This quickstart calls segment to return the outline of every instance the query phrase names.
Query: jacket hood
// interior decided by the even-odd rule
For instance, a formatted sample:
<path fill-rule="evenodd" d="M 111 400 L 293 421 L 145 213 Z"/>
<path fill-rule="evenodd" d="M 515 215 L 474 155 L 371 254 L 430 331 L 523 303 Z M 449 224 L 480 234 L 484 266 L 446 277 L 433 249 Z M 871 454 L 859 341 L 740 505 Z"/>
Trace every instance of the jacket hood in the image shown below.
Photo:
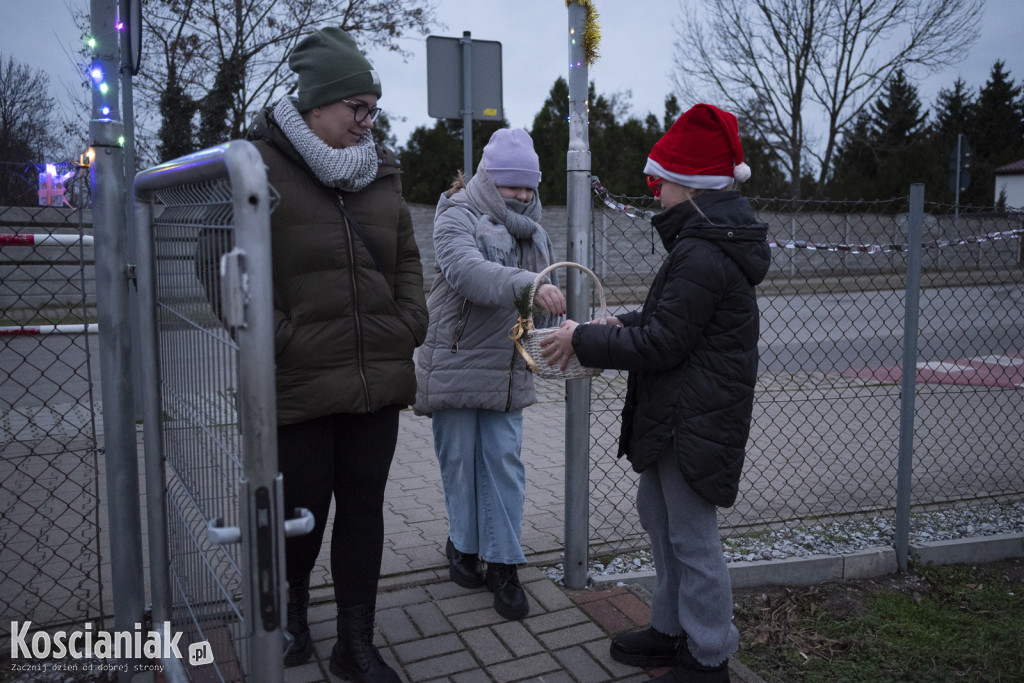
<path fill-rule="evenodd" d="M 670 252 L 684 239 L 699 238 L 713 243 L 735 262 L 752 285 L 759 284 L 767 274 L 771 260 L 770 248 L 767 243 L 767 225 L 757 219 L 748 202 L 736 191 L 720 191 L 701 194 L 692 202 L 682 202 L 652 218 L 652 223 L 658 231 L 665 249 Z M 699 209 L 699 213 L 694 207 L 694 203 Z"/>

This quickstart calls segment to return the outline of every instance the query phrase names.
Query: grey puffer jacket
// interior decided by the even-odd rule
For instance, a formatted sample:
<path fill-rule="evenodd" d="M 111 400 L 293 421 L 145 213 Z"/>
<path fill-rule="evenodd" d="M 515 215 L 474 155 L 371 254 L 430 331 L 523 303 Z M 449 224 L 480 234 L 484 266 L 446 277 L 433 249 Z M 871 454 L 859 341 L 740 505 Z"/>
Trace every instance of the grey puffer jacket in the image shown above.
<path fill-rule="evenodd" d="M 507 227 L 506 203 L 500 196 L 491 177 L 481 168 L 464 189 L 457 186 L 441 195 L 435 214 L 434 241 L 438 274 L 427 298 L 429 321 L 426 339 L 415 354 L 417 389 L 414 411 L 425 416 L 438 410 L 462 408 L 508 411 L 520 409 L 536 402 L 533 376 L 508 334 L 519 318 L 514 305 L 515 293 L 533 282 L 538 272 L 550 264 L 552 251 L 549 237 L 539 223 L 541 210 L 537 196 L 524 213 L 530 225 L 529 234 L 513 235 L 514 229 Z M 535 317 L 537 327 L 550 324 Z M 545 280 L 557 284 L 557 278 L 550 277 Z"/>

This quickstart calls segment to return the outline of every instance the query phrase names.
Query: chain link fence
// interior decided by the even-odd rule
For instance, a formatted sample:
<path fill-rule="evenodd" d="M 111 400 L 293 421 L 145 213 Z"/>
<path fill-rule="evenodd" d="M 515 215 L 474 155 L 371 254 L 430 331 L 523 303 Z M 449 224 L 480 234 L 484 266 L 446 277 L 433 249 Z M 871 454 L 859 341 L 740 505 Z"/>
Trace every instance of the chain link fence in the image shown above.
<path fill-rule="evenodd" d="M 746 465 L 736 505 L 720 513 L 723 535 L 756 533 L 781 526 L 895 512 L 901 401 L 901 372 L 905 318 L 907 198 L 865 203 L 751 199 L 752 206 L 769 228 L 773 266 L 758 291 L 761 311 L 761 364 Z M 1024 491 L 1024 428 L 1019 416 L 1024 414 L 1024 282 L 1022 214 L 963 212 L 952 206 L 927 205 L 920 305 L 912 501 L 916 509 L 1020 498 Z M 626 462 L 615 459 L 626 373 L 608 371 L 592 381 L 591 452 L 591 550 L 594 555 L 647 548 L 647 541 L 632 505 L 637 478 Z M 591 263 L 604 284 L 612 314 L 641 306 L 665 252 L 650 220 L 657 207 L 652 198 L 613 196 L 596 182 Z"/>
<path fill-rule="evenodd" d="M 0 205 L 0 547 L 0 615 L 0 652 L 9 652 L 11 621 L 30 621 L 47 628 L 91 620 L 102 626 L 104 610 L 104 584 L 101 578 L 101 540 L 100 469 L 93 398 L 91 354 L 95 351 L 95 294 L 90 210 L 67 206 L 39 206 L 27 200 L 23 206 Z M 0 165 L 0 186 L 24 190 L 30 199 L 36 200 L 35 166 L 12 174 L 10 163 Z M 75 168 L 65 180 L 69 196 L 83 196 L 88 173 Z"/>

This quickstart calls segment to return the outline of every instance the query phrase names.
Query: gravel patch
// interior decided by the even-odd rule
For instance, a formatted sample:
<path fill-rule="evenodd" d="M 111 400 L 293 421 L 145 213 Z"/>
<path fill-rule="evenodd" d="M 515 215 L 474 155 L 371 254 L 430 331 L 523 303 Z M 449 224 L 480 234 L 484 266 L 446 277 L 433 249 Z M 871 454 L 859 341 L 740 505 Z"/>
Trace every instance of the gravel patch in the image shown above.
<path fill-rule="evenodd" d="M 723 548 L 727 562 L 772 560 L 815 555 L 842 555 L 873 548 L 892 548 L 895 544 L 895 522 L 892 515 L 784 528 L 750 537 L 736 536 L 723 539 Z M 1024 533 L 1024 502 L 965 507 L 910 515 L 910 544 L 988 536 L 1007 533 Z M 653 558 L 648 550 L 619 555 L 607 563 L 594 561 L 589 566 L 590 576 L 604 576 L 643 571 L 654 571 Z M 559 583 L 563 583 L 564 567 L 560 564 L 541 568 L 548 577 Z"/>

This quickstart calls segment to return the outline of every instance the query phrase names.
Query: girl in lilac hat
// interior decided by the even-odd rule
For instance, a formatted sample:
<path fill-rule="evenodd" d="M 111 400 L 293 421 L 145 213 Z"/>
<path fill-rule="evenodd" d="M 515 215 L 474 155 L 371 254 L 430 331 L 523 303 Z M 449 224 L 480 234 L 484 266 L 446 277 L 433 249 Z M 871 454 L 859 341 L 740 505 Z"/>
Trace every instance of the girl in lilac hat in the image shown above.
<path fill-rule="evenodd" d="M 416 352 L 417 388 L 415 411 L 431 415 L 435 451 L 440 465 L 450 528 L 446 546 L 451 581 L 468 588 L 486 587 L 494 593 L 494 609 L 506 619 L 522 619 L 530 609 L 517 573 L 517 565 L 526 562 L 520 543 L 525 490 L 525 469 L 521 460 L 523 408 L 536 402 L 533 376 L 508 334 L 519 318 L 514 304 L 517 293 L 533 283 L 538 273 L 553 262 L 550 238 L 540 223 L 541 207 L 537 192 L 542 175 L 529 133 L 520 129 L 499 129 L 489 138 L 476 174 L 466 183 L 461 172 L 449 190 L 441 195 L 436 211 L 433 235 L 438 272 L 428 297 L 429 324 L 426 341 Z M 534 300 L 552 316 L 564 315 L 566 301 L 553 276 L 539 287 Z"/>

